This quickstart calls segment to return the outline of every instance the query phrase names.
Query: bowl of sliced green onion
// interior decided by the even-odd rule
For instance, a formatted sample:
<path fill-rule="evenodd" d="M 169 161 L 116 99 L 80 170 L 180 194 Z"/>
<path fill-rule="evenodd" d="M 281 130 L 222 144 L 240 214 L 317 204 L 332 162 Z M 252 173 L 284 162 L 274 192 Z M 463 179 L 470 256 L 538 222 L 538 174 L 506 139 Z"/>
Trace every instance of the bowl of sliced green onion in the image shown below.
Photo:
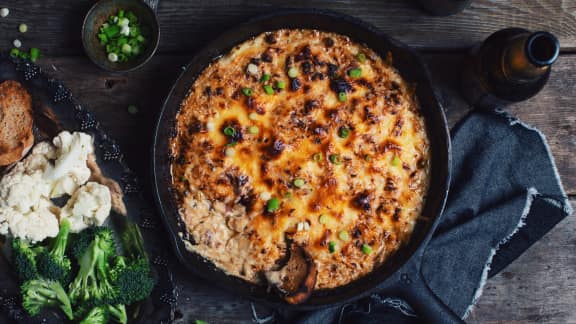
<path fill-rule="evenodd" d="M 144 65 L 154 54 L 158 46 L 160 31 L 157 19 L 153 7 L 141 0 L 101 0 L 94 4 L 85 17 L 82 30 L 82 41 L 87 56 L 98 66 L 106 70 L 114 72 L 125 72 L 134 70 Z"/>

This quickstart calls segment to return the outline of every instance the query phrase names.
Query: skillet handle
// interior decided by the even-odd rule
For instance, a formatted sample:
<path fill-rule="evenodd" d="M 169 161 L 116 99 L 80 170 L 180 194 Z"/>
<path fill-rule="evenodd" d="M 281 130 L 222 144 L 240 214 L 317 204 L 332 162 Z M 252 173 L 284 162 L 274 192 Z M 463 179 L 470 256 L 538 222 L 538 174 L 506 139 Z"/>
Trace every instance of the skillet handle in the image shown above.
<path fill-rule="evenodd" d="M 143 0 L 143 2 L 149 6 L 154 12 L 157 12 L 157 8 L 158 6 L 159 0 Z"/>
<path fill-rule="evenodd" d="M 411 279 L 406 274 L 402 275 L 403 288 L 402 289 L 403 296 L 411 306 L 415 309 L 416 313 L 425 319 L 426 323 L 450 324 L 465 323 L 465 322 L 437 297 L 425 282 L 419 272 L 417 272 L 417 278 Z"/>

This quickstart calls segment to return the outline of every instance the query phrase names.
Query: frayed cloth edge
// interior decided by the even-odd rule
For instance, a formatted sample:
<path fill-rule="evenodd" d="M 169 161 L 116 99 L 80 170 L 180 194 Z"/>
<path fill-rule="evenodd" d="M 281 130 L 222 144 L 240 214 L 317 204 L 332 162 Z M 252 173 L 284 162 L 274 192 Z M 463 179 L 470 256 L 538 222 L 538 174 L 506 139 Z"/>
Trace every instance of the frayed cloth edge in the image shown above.
<path fill-rule="evenodd" d="M 562 181 L 558 170 L 556 164 L 555 160 L 552 154 L 545 135 L 541 131 L 534 127 L 523 122 L 516 118 L 501 110 L 497 110 L 497 114 L 507 119 L 510 126 L 519 126 L 524 128 L 527 130 L 535 132 L 540 138 L 546 150 L 547 154 L 552 166 L 554 175 L 558 185 L 559 185 L 563 200 L 561 208 L 568 216 L 572 215 L 574 211 L 571 205 L 567 194 L 564 189 Z M 555 206 L 559 206 L 553 202 Z M 550 203 L 552 201 L 546 200 Z"/>
<path fill-rule="evenodd" d="M 480 279 L 479 285 L 475 292 L 473 299 L 471 303 L 466 310 L 462 318 L 465 319 L 469 316 L 477 302 L 481 296 L 487 280 L 493 258 L 502 245 L 508 242 L 526 223 L 525 221 L 530 210 L 535 197 L 538 195 L 537 188 L 532 187 L 527 190 L 526 197 L 526 202 L 519 220 L 516 226 L 511 233 L 510 233 L 503 239 L 493 248 L 491 250 L 481 276 L 481 281 Z"/>

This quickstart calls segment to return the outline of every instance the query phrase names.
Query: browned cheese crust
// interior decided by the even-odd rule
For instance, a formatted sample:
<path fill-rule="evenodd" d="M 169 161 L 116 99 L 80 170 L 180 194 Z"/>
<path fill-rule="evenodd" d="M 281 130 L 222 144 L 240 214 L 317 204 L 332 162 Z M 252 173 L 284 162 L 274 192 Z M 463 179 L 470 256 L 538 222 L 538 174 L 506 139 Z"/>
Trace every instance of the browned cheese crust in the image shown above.
<path fill-rule="evenodd" d="M 239 45 L 207 67 L 198 77 L 182 105 L 176 121 L 178 132 L 170 144 L 173 154 L 172 175 L 180 213 L 191 238 L 188 248 L 206 258 L 228 273 L 255 283 L 262 283 L 263 273 L 278 269 L 285 260 L 290 241 L 303 247 L 317 267 L 316 290 L 344 285 L 369 273 L 387 259 L 407 241 L 421 212 L 428 186 L 429 170 L 429 146 L 424 122 L 412 90 L 392 66 L 391 58 L 383 59 L 370 49 L 341 35 L 313 30 L 280 30 L 262 34 Z M 279 203 L 278 210 L 268 210 L 268 203 L 276 198 Z M 279 89 L 278 81 L 285 82 L 286 88 Z"/>

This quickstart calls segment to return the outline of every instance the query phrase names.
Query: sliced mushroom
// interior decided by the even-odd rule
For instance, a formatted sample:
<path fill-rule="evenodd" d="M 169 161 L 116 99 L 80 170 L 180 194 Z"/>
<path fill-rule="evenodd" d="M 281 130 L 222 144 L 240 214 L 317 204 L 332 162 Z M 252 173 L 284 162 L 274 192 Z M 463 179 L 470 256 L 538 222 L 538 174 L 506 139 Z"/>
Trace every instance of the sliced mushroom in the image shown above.
<path fill-rule="evenodd" d="M 266 272 L 265 275 L 268 282 L 282 293 L 285 300 L 291 304 L 299 304 L 307 300 L 313 291 L 316 282 L 317 274 L 317 268 L 312 259 L 301 246 L 293 243 L 290 250 L 290 255 L 288 260 L 284 266 L 278 270 Z"/>

